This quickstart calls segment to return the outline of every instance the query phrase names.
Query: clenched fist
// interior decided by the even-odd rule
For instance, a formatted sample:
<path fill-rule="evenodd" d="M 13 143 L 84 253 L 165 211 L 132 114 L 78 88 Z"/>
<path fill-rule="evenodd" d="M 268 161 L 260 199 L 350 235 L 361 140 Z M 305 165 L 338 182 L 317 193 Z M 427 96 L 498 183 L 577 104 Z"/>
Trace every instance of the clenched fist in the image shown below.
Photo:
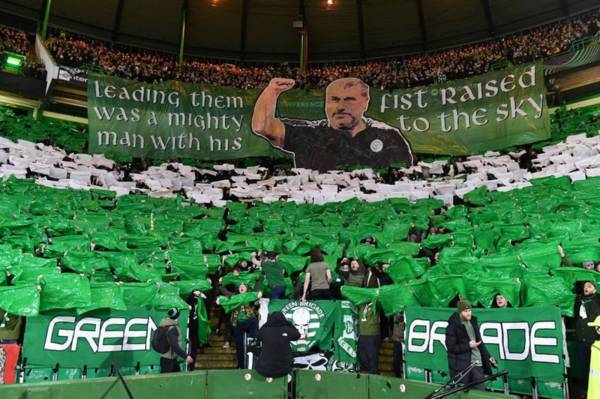
<path fill-rule="evenodd" d="M 295 83 L 295 79 L 283 78 L 273 78 L 269 83 L 267 89 L 271 90 L 277 94 L 279 94 L 288 90 L 289 90 L 294 87 Z"/>

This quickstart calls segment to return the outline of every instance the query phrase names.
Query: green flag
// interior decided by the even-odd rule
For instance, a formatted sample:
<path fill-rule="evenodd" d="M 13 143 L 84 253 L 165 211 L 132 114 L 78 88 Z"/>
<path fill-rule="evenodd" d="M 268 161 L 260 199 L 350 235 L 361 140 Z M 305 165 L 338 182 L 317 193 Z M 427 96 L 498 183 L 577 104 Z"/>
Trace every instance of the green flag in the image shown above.
<path fill-rule="evenodd" d="M 332 349 L 334 335 L 333 330 L 335 322 L 338 317 L 339 308 L 336 301 L 322 301 L 306 302 L 278 300 L 272 300 L 269 304 L 269 313 L 276 311 L 281 311 L 290 322 L 297 328 L 301 335 L 300 339 L 290 343 L 293 352 L 308 352 L 312 347 L 317 347 L 322 351 L 328 351 Z"/>
<path fill-rule="evenodd" d="M 260 298 L 260 294 L 257 292 L 248 292 L 234 295 L 228 298 L 224 296 L 219 296 L 217 299 L 217 304 L 223 307 L 226 313 L 229 313 L 233 310 L 240 306 L 257 301 Z"/>
<path fill-rule="evenodd" d="M 0 309 L 12 314 L 29 317 L 38 316 L 40 304 L 40 295 L 41 287 L 36 284 L 27 283 L 14 286 L 0 286 Z"/>
<path fill-rule="evenodd" d="M 49 310 L 58 309 L 83 308 L 91 306 L 91 292 L 89 280 L 86 278 L 77 274 L 69 273 L 63 273 L 61 274 L 44 276 L 41 297 L 40 311 L 44 312 Z"/>

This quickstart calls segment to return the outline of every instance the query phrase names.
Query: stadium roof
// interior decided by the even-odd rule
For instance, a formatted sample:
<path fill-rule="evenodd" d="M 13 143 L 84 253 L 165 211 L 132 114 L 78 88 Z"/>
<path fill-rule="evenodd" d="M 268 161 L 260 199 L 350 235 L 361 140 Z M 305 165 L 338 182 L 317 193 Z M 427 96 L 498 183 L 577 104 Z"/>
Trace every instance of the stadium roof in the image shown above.
<path fill-rule="evenodd" d="M 178 49 L 180 14 L 182 6 L 186 1 L 189 7 L 185 54 L 231 59 L 286 61 L 298 61 L 300 34 L 292 25 L 303 11 L 309 35 L 309 61 L 344 60 L 381 57 L 405 54 L 483 40 L 494 35 L 501 35 L 544 23 L 597 6 L 597 0 L 149 0 L 52 0 L 50 27 L 61 27 L 121 43 L 153 48 L 175 53 Z M 10 15 L 18 15 L 34 21 L 39 16 L 43 0 L 0 0 L 0 11 L 3 15 L 2 22 Z"/>

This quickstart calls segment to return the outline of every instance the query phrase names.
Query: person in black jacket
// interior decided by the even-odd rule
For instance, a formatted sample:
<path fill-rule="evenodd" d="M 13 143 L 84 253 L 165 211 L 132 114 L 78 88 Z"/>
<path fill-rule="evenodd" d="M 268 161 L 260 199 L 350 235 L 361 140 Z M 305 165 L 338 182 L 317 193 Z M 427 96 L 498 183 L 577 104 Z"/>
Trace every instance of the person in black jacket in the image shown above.
<path fill-rule="evenodd" d="M 491 365 L 495 365 L 495 360 L 491 357 L 482 340 L 479 330 L 477 320 L 472 314 L 472 309 L 471 305 L 468 301 L 462 300 L 458 302 L 458 311 L 452 314 L 448 321 L 445 338 L 448 356 L 448 362 L 451 379 L 454 379 L 459 374 L 474 364 L 474 366 L 459 382 L 466 384 L 481 380 L 485 374 L 492 375 Z M 486 388 L 482 382 L 473 386 L 477 389 L 483 390 Z"/>
<path fill-rule="evenodd" d="M 262 349 L 256 364 L 256 370 L 265 377 L 270 378 L 276 378 L 285 376 L 291 371 L 293 363 L 292 353 L 289 342 L 299 340 L 301 335 L 291 322 L 287 320 L 282 312 L 278 311 L 270 314 L 266 323 L 260 329 L 258 333 L 258 337 L 262 342 Z"/>
<path fill-rule="evenodd" d="M 195 367 L 195 362 L 198 351 L 200 344 L 198 337 L 198 313 L 199 309 L 198 305 L 198 301 L 201 300 L 202 294 L 199 289 L 193 289 L 191 293 L 186 297 L 186 301 L 188 305 L 189 310 L 188 327 L 190 347 L 190 356 L 195 360 L 188 367 L 188 371 L 193 371 Z"/>

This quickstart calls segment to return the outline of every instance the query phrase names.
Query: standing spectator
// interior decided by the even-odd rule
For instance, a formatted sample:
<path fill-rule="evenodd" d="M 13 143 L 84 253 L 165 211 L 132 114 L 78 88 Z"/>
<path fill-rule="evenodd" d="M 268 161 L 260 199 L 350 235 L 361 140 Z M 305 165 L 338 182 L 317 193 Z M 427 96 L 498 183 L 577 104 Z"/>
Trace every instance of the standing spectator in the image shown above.
<path fill-rule="evenodd" d="M 195 362 L 198 350 L 200 344 L 198 336 L 199 328 L 198 324 L 199 320 L 198 311 L 198 302 L 203 295 L 198 289 L 195 289 L 187 296 L 186 301 L 188 304 L 189 311 L 188 328 L 190 343 L 190 355 L 194 361 L 190 364 L 188 368 L 190 371 L 194 370 L 195 366 L 194 362 Z"/>
<path fill-rule="evenodd" d="M 492 304 L 492 308 L 512 308 L 512 304 L 510 304 L 502 294 L 498 293 L 494 296 L 494 298 Z"/>
<path fill-rule="evenodd" d="M 253 263 L 258 265 L 262 270 L 265 276 L 266 282 L 270 290 L 270 299 L 284 299 L 286 291 L 285 276 L 285 270 L 282 264 L 277 259 L 276 253 L 272 252 L 267 252 L 262 260 L 256 258 L 256 253 L 253 253 Z"/>
<path fill-rule="evenodd" d="M 460 381 L 455 381 L 465 384 L 469 384 L 483 379 L 485 374 L 492 375 L 491 366 L 496 361 L 491 357 L 484 344 L 481 337 L 476 317 L 472 316 L 472 309 L 471 305 L 468 301 L 462 300 L 458 304 L 458 310 L 449 318 L 446 330 L 446 344 L 448 356 L 448 362 L 451 378 L 455 379 L 459 373 L 463 373 L 472 366 L 474 366 L 463 377 Z M 484 382 L 473 385 L 475 389 L 485 390 Z"/>
<path fill-rule="evenodd" d="M 594 329 L 596 336 L 592 348 L 591 362 L 588 364 L 589 370 L 590 368 L 587 395 L 587 399 L 600 397 L 600 315 L 594 321 L 587 324 L 587 326 Z"/>
<path fill-rule="evenodd" d="M 167 317 L 164 317 L 159 324 L 161 331 L 157 330 L 156 335 L 156 339 L 159 347 L 167 349 L 166 351 L 160 354 L 160 367 L 161 373 L 179 372 L 181 369 L 177 358 L 180 357 L 185 360 L 187 364 L 193 363 L 193 358 L 182 349 L 182 341 L 183 341 L 178 319 L 180 315 L 180 309 L 172 308 L 167 311 Z"/>
<path fill-rule="evenodd" d="M 346 270 L 342 270 L 342 275 L 344 279 L 344 284 L 350 286 L 361 287 L 365 278 L 365 268 L 363 264 L 359 261 L 355 259 L 352 259 L 349 266 L 346 266 Z"/>
<path fill-rule="evenodd" d="M 358 357 L 360 365 L 360 370 L 373 374 L 379 374 L 379 352 L 381 343 L 380 314 L 376 304 L 370 303 L 369 304 L 361 305 L 358 310 L 359 321 L 358 326 L 359 333 L 358 346 Z"/>
<path fill-rule="evenodd" d="M 597 339 L 595 328 L 588 326 L 588 323 L 595 320 L 600 314 L 600 296 L 597 292 L 596 283 L 592 281 L 585 281 L 576 300 L 574 312 L 575 320 L 575 339 L 576 351 L 578 362 L 582 367 L 582 376 L 588 376 L 589 370 L 591 347 Z"/>
<path fill-rule="evenodd" d="M 324 261 L 323 255 L 320 248 L 314 248 L 311 252 L 311 263 L 307 266 L 303 289 L 302 300 L 304 303 L 307 299 L 314 300 L 327 300 L 332 299 L 330 288 L 332 277 L 329 267 Z"/>
<path fill-rule="evenodd" d="M 397 313 L 393 315 L 393 326 L 391 339 L 394 343 L 393 352 L 393 366 L 394 374 L 396 378 L 402 378 L 403 372 L 403 360 L 402 347 L 404 340 L 405 323 L 403 313 Z"/>
<path fill-rule="evenodd" d="M 290 346 L 290 342 L 300 339 L 300 334 L 293 324 L 287 320 L 282 312 L 278 311 L 270 314 L 266 323 L 261 328 L 258 333 L 258 337 L 262 342 L 262 349 L 256 364 L 256 370 L 262 375 L 268 378 L 276 378 L 283 377 L 291 371 L 293 363 L 292 352 Z"/>
<path fill-rule="evenodd" d="M 0 309 L 0 343 L 8 344 L 9 343 L 17 343 L 20 338 L 22 325 L 23 323 L 23 318 L 19 316 L 11 314 Z"/>
<path fill-rule="evenodd" d="M 256 338 L 258 327 L 258 321 L 255 308 L 252 304 L 244 304 L 231 311 L 231 323 L 235 330 L 237 365 L 239 369 L 243 369 L 245 365 L 244 352 L 245 337 Z M 248 292 L 247 286 L 245 284 L 241 284 L 238 289 L 239 294 L 243 294 Z"/>

